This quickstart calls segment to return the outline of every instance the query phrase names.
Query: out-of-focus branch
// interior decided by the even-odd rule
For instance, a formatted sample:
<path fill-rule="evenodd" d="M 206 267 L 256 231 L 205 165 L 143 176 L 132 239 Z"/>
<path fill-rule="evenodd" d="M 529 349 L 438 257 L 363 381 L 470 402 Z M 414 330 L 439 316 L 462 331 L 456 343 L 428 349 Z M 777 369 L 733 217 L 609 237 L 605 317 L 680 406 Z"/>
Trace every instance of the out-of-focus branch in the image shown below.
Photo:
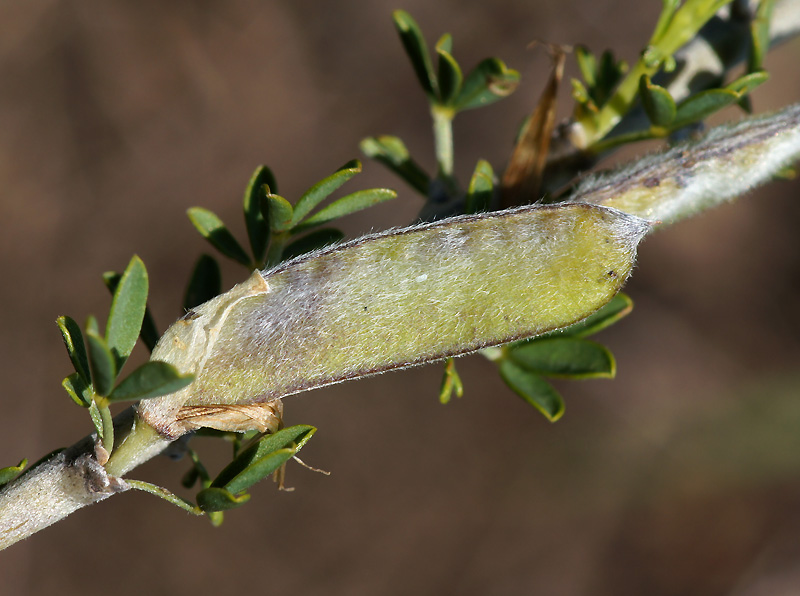
<path fill-rule="evenodd" d="M 676 68 L 671 73 L 661 73 L 653 81 L 667 89 L 675 100 L 679 101 L 693 94 L 717 85 L 725 78 L 727 73 L 747 60 L 750 49 L 750 21 L 752 14 L 752 2 L 734 2 L 700 30 L 697 36 L 675 53 Z M 547 190 L 552 191 L 560 187 L 580 171 L 590 168 L 601 157 L 588 150 L 580 127 L 571 120 L 560 125 L 555 131 L 546 170 Z M 800 0 L 776 0 L 770 23 L 770 50 L 800 34 Z M 636 106 L 615 127 L 609 137 L 647 128 L 649 124 L 647 116 L 641 106 Z"/>

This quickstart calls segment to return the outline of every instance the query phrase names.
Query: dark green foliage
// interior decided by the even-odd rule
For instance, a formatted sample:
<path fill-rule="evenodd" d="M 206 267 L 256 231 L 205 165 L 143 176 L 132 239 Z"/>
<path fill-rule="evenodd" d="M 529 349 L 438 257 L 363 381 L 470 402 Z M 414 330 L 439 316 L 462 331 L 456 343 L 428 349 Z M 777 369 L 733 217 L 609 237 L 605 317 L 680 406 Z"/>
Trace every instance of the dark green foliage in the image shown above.
<path fill-rule="evenodd" d="M 200 256 L 194 268 L 184 296 L 183 306 L 187 312 L 193 308 L 215 297 L 221 293 L 222 289 L 222 283 L 220 267 L 216 260 L 210 256 L 205 254 Z"/>
<path fill-rule="evenodd" d="M 558 420 L 563 414 L 565 410 L 564 401 L 558 392 L 545 380 L 539 375 L 526 370 L 510 360 L 504 360 L 500 363 L 499 372 L 504 382 L 518 395 L 541 412 L 551 422 Z"/>
<path fill-rule="evenodd" d="M 351 160 L 333 173 L 312 186 L 303 194 L 294 206 L 283 197 L 274 193 L 277 184 L 271 170 L 261 165 L 253 175 L 245 192 L 244 213 L 253 256 L 249 256 L 219 218 L 209 210 L 198 207 L 188 209 L 189 218 L 201 234 L 225 256 L 245 266 L 250 270 L 273 266 L 285 259 L 339 240 L 343 235 L 333 229 L 292 242 L 291 237 L 312 228 L 396 197 L 396 192 L 388 189 L 365 189 L 340 198 L 324 207 L 319 207 L 330 195 L 361 171 L 362 167 L 358 160 Z M 218 270 L 208 259 L 197 263 L 184 301 L 196 305 L 195 300 L 212 298 L 211 291 L 218 287 Z"/>
<path fill-rule="evenodd" d="M 655 126 L 662 127 L 668 127 L 675 120 L 677 109 L 675 102 L 668 90 L 652 83 L 647 75 L 642 75 L 640 80 L 639 91 L 643 106 L 651 123 Z"/>
<path fill-rule="evenodd" d="M 267 187 L 277 191 L 277 185 L 272 171 L 267 166 L 259 166 L 252 176 L 245 191 L 243 203 L 244 217 L 251 248 L 255 261 L 259 262 L 264 260 L 270 236 L 270 228 L 261 209 L 261 205 Z"/>
<path fill-rule="evenodd" d="M 484 160 L 479 160 L 469 184 L 464 211 L 466 213 L 475 213 L 490 211 L 491 202 L 494 192 L 494 173 L 490 164 Z"/>
<path fill-rule="evenodd" d="M 617 369 L 613 356 L 607 348 L 585 338 L 616 322 L 632 311 L 632 301 L 621 292 L 602 308 L 585 319 L 567 328 L 511 344 L 502 348 L 494 359 L 498 362 L 501 377 L 512 390 L 543 413 L 551 421 L 555 421 L 563 415 L 565 408 L 563 399 L 544 377 L 552 377 L 568 379 L 613 378 Z"/>

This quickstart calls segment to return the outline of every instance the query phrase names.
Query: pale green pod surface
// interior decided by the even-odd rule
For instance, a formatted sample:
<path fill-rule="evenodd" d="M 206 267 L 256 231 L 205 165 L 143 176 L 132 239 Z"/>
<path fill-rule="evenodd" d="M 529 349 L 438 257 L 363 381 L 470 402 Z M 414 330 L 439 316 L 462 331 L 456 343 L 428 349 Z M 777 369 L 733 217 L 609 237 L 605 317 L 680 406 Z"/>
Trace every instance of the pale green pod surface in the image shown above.
<path fill-rule="evenodd" d="M 646 220 L 612 209 L 582 203 L 551 206 L 529 206 L 495 213 L 466 216 L 365 237 L 292 260 L 262 274 L 257 272 L 246 282 L 191 312 L 166 333 L 152 355 L 198 376 L 193 384 L 176 394 L 142 402 L 140 412 L 150 424 L 174 437 L 184 432 L 174 415 L 183 406 L 237 405 L 268 402 L 290 394 L 354 378 L 470 352 L 569 325 L 591 314 L 614 296 L 632 271 L 637 244 L 650 227 Z"/>

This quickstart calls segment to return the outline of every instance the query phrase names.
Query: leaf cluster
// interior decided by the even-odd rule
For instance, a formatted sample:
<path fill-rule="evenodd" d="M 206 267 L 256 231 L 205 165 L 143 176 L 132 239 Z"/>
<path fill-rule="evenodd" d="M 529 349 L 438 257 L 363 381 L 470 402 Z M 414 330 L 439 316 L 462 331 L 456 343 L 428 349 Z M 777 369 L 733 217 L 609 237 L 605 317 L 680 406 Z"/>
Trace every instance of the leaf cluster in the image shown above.
<path fill-rule="evenodd" d="M 748 94 L 769 77 L 761 67 L 769 42 L 769 26 L 774 0 L 761 0 L 751 19 L 749 44 L 750 52 L 745 75 L 724 86 L 721 80 L 678 102 L 666 88 L 653 83 L 654 77 L 661 72 L 672 72 L 676 67 L 675 53 L 698 33 L 730 0 L 663 0 L 663 8 L 648 44 L 632 68 L 622 61 L 617 61 L 610 51 L 605 51 L 599 59 L 583 46 L 576 47 L 575 55 L 582 79 L 573 79 L 574 121 L 580 125 L 585 135 L 584 148 L 588 153 L 598 154 L 628 142 L 669 136 L 686 127 L 699 124 L 707 117 L 723 108 L 736 103 L 749 112 L 751 107 Z M 609 135 L 616 124 L 631 111 L 637 102 L 641 103 L 649 121 L 650 127 L 621 135 Z"/>
<path fill-rule="evenodd" d="M 139 480 L 127 480 L 131 486 L 159 497 L 195 515 L 207 515 L 212 523 L 217 526 L 222 523 L 224 511 L 241 506 L 251 498 L 247 491 L 255 484 L 271 475 L 276 475 L 278 480 L 282 480 L 280 473 L 285 463 L 294 456 L 310 439 L 316 431 L 314 427 L 306 425 L 295 425 L 272 434 L 258 436 L 242 449 L 243 438 L 235 436 L 234 459 L 213 480 L 194 451 L 188 450 L 194 464 L 182 481 L 185 488 L 190 488 L 199 482 L 201 490 L 196 494 L 196 504 L 178 496 L 163 488 Z M 222 433 L 229 438 L 234 433 Z"/>
<path fill-rule="evenodd" d="M 147 312 L 148 276 L 144 264 L 138 256 L 134 256 L 122 275 L 112 272 L 104 274 L 104 280 L 112 295 L 111 307 L 105 326 L 105 332 L 101 333 L 97 319 L 92 316 L 88 317 L 84 330 L 69 316 L 60 316 L 57 321 L 70 360 L 75 371 L 63 380 L 62 385 L 74 402 L 80 406 L 88 409 L 98 435 L 107 454 L 112 453 L 114 442 L 110 410 L 111 404 L 153 398 L 168 394 L 187 386 L 195 378 L 190 374 L 182 374 L 170 364 L 152 360 L 143 364 L 121 379 L 121 372 L 143 330 L 150 345 L 157 334 L 152 319 Z"/>
<path fill-rule="evenodd" d="M 243 212 L 250 250 L 246 251 L 218 216 L 211 211 L 201 207 L 193 207 L 188 210 L 189 219 L 201 235 L 224 256 L 246 267 L 250 270 L 268 268 L 288 259 L 340 241 L 345 235 L 335 227 L 320 227 L 342 217 L 396 197 L 396 191 L 383 188 L 366 189 L 354 192 L 321 206 L 328 197 L 356 175 L 362 171 L 362 164 L 353 159 L 305 191 L 294 205 L 277 193 L 277 183 L 271 170 L 266 166 L 259 166 L 254 172 L 244 193 Z M 184 307 L 189 309 L 219 294 L 221 290 L 219 266 L 212 257 L 203 254 L 197 262 L 187 290 Z"/>

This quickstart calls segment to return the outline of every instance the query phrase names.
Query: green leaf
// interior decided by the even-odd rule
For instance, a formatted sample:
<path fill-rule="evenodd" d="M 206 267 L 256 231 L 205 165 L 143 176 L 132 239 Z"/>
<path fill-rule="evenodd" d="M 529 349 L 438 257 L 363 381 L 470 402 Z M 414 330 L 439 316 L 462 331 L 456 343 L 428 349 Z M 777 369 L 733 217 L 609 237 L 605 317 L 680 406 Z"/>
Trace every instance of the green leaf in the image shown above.
<path fill-rule="evenodd" d="M 117 373 L 116 360 L 113 353 L 104 339 L 93 331 L 89 331 L 86 335 L 88 342 L 88 355 L 94 391 L 98 395 L 103 396 L 107 396 L 113 388 Z"/>
<path fill-rule="evenodd" d="M 513 93 L 520 81 L 520 75 L 516 70 L 508 69 L 502 61 L 496 58 L 487 58 L 481 62 L 469 73 L 464 81 L 459 95 L 454 104 L 458 110 L 466 110 L 488 105 Z"/>
<path fill-rule="evenodd" d="M 333 174 L 325 178 L 306 191 L 297 202 L 293 209 L 292 222 L 292 226 L 296 226 L 304 218 L 325 199 L 332 193 L 357 174 L 362 170 L 361 163 L 357 160 L 352 160 L 340 168 Z"/>
<path fill-rule="evenodd" d="M 526 370 L 509 360 L 503 360 L 500 364 L 500 374 L 504 381 L 510 388 L 527 402 L 540 411 L 549 421 L 554 422 L 560 419 L 566 409 L 562 398 L 549 383 L 537 374 Z"/>
<path fill-rule="evenodd" d="M 438 82 L 440 99 L 443 104 L 450 105 L 458 96 L 461 90 L 463 79 L 462 70 L 452 55 L 452 38 L 449 34 L 445 34 L 437 43 L 435 48 L 438 55 Z"/>
<path fill-rule="evenodd" d="M 195 515 L 203 515 L 203 513 L 197 506 L 185 499 L 174 494 L 165 488 L 153 484 L 138 480 L 126 479 L 127 484 L 133 488 L 138 490 L 143 491 L 163 499 L 184 510 Z"/>
<path fill-rule="evenodd" d="M 251 261 L 247 254 L 217 215 L 207 209 L 199 207 L 192 207 L 186 212 L 192 223 L 202 236 L 224 255 L 245 266 L 250 267 Z"/>
<path fill-rule="evenodd" d="M 447 404 L 455 393 L 456 397 L 461 398 L 464 392 L 463 384 L 455 366 L 455 362 L 453 358 L 447 358 L 445 365 L 445 369 L 440 387 L 439 398 L 440 403 Z"/>
<path fill-rule="evenodd" d="M 224 486 L 225 488 L 233 493 L 239 493 L 247 489 L 256 483 L 268 477 L 276 471 L 292 457 L 296 452 L 294 448 L 285 448 L 270 453 L 256 460 L 246 468 L 232 480 Z"/>
<path fill-rule="evenodd" d="M 437 95 L 437 82 L 424 38 L 416 22 L 406 11 L 396 10 L 393 14 L 393 20 L 404 48 L 411 62 L 416 75 L 424 91 L 432 101 Z"/>
<path fill-rule="evenodd" d="M 628 315 L 633 309 L 633 302 L 630 297 L 621 292 L 613 297 L 607 304 L 594 313 L 582 320 L 564 329 L 552 332 L 538 337 L 543 337 L 562 336 L 567 335 L 575 337 L 587 337 L 596 333 L 615 323 L 619 320 Z"/>
<path fill-rule="evenodd" d="M 257 168 L 251 178 L 244 193 L 243 207 L 246 227 L 251 248 L 255 261 L 260 262 L 264 260 L 269 239 L 270 228 L 261 211 L 261 197 L 265 192 L 265 185 L 272 189 L 277 189 L 274 175 L 268 167 L 262 165 Z"/>
<path fill-rule="evenodd" d="M 289 244 L 283 251 L 283 259 L 287 260 L 294 257 L 311 252 L 311 251 L 338 243 L 344 238 L 344 233 L 337 229 L 333 228 L 323 228 L 310 233 L 297 240 Z"/>
<path fill-rule="evenodd" d="M 381 163 L 405 181 L 413 188 L 423 195 L 427 196 L 430 183 L 430 176 L 415 162 L 411 158 L 407 149 L 402 141 L 398 137 L 385 135 L 377 137 L 370 137 L 361 141 L 360 148 L 365 155 Z"/>
<path fill-rule="evenodd" d="M 24 459 L 16 466 L 12 466 L 0 468 L 0 487 L 8 483 L 17 477 L 24 469 L 28 463 L 28 459 Z"/>
<path fill-rule="evenodd" d="M 215 259 L 208 255 L 202 254 L 196 263 L 184 296 L 184 308 L 188 311 L 197 306 L 215 297 L 221 293 L 222 287 L 221 273 L 219 265 Z"/>
<path fill-rule="evenodd" d="M 86 382 L 80 374 L 76 372 L 63 379 L 62 386 L 67 392 L 76 404 L 82 407 L 89 407 L 92 399 L 92 393 L 90 384 Z"/>
<path fill-rule="evenodd" d="M 162 396 L 179 390 L 189 385 L 195 379 L 192 373 L 182 374 L 173 365 L 159 361 L 148 361 L 141 365 L 119 383 L 108 397 L 110 402 L 114 402 L 147 399 Z"/>
<path fill-rule="evenodd" d="M 69 357 L 77 373 L 87 384 L 91 383 L 91 379 L 86 351 L 84 338 L 79 325 L 71 318 L 67 316 L 62 316 L 57 319 L 57 324 L 61 332 L 65 346 L 68 352 Z"/>
<path fill-rule="evenodd" d="M 145 267 L 139 256 L 134 256 L 116 286 L 106 327 L 105 340 L 115 359 L 115 371 L 119 371 L 131 353 L 140 334 L 146 308 L 148 289 L 148 275 Z"/>
<path fill-rule="evenodd" d="M 223 511 L 235 508 L 240 506 L 247 502 L 250 498 L 250 494 L 244 494 L 236 496 L 232 494 L 224 488 L 210 487 L 199 492 L 197 496 L 198 505 L 203 512 L 210 513 Z"/>
<path fill-rule="evenodd" d="M 665 88 L 651 83 L 650 78 L 646 75 L 642 75 L 639 82 L 639 91 L 643 107 L 650 121 L 654 126 L 661 127 L 666 127 L 670 125 L 675 118 L 677 109 L 675 102 L 668 90 Z"/>
<path fill-rule="evenodd" d="M 691 96 L 678 104 L 675 119 L 672 125 L 673 128 L 678 128 L 702 120 L 725 107 L 738 101 L 741 95 L 737 92 L 726 89 L 710 89 Z"/>
<path fill-rule="evenodd" d="M 465 213 L 469 214 L 489 211 L 494 189 L 494 173 L 490 164 L 484 160 L 479 160 L 469 184 L 465 205 Z"/>
<path fill-rule="evenodd" d="M 292 230 L 295 233 L 333 220 L 388 200 L 394 199 L 397 195 L 395 191 L 388 189 L 365 189 L 340 198 L 306 219 Z"/>
<path fill-rule="evenodd" d="M 769 78 L 769 74 L 765 71 L 756 71 L 743 76 L 733 81 L 724 88 L 737 93 L 741 95 L 748 94 L 751 92 L 757 87 L 766 82 Z"/>
<path fill-rule="evenodd" d="M 281 232 L 287 230 L 292 225 L 293 213 L 292 205 L 283 197 L 270 192 L 267 188 L 266 195 L 261 197 L 261 210 L 265 217 L 269 222 L 271 230 L 275 232 Z"/>
<path fill-rule="evenodd" d="M 281 459 L 285 461 L 301 449 L 316 431 L 314 427 L 306 425 L 296 425 L 281 430 L 276 433 L 264 436 L 256 443 L 244 450 L 227 466 L 220 473 L 212 483 L 212 487 L 224 487 L 235 493 L 244 490 L 279 467 L 283 462 L 278 463 L 269 471 L 264 471 Z M 277 459 L 273 458 L 262 464 L 258 463 L 263 459 L 278 453 Z"/>
<path fill-rule="evenodd" d="M 151 353 L 160 336 L 151 313 L 149 307 L 146 307 L 139 335 L 143 342 Z M 110 271 L 103 273 L 103 280 L 106 286 L 113 296 L 123 275 L 116 272 Z"/>
<path fill-rule="evenodd" d="M 509 348 L 507 357 L 525 370 L 548 376 L 576 378 L 612 378 L 615 374 L 615 361 L 608 349 L 597 343 L 586 339 L 569 337 L 555 337 L 535 340 L 524 344 L 518 344 Z"/>

